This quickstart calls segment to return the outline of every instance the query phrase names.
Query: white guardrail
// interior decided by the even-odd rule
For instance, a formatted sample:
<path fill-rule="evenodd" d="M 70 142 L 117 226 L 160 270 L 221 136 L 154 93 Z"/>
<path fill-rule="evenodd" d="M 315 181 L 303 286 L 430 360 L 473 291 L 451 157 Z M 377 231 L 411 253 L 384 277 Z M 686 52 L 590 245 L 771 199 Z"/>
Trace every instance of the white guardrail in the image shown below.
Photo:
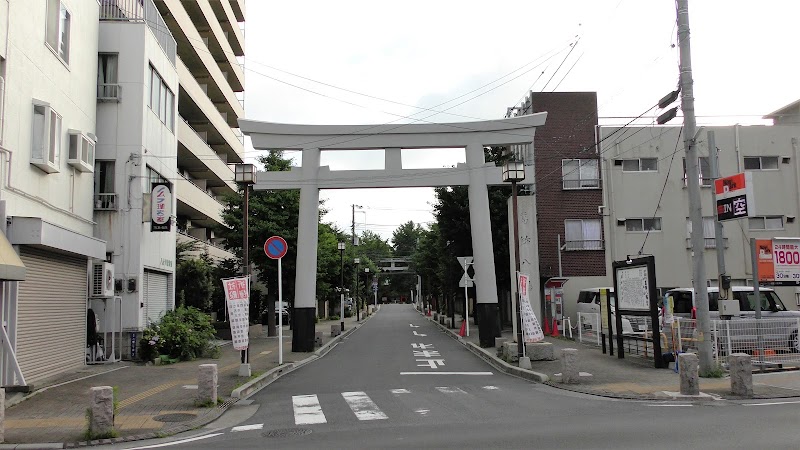
<path fill-rule="evenodd" d="M 798 335 L 800 328 L 800 318 L 764 318 L 762 319 L 740 319 L 724 320 L 714 319 L 710 321 L 713 357 L 718 364 L 727 364 L 727 357 L 733 353 L 745 353 L 750 355 L 754 364 L 760 366 L 800 366 L 800 339 Z M 696 320 L 676 317 L 674 322 L 660 329 L 662 352 L 697 352 L 698 334 Z M 578 312 L 578 341 L 585 344 L 601 345 L 600 337 L 601 324 L 600 315 L 596 313 L 582 313 Z"/>

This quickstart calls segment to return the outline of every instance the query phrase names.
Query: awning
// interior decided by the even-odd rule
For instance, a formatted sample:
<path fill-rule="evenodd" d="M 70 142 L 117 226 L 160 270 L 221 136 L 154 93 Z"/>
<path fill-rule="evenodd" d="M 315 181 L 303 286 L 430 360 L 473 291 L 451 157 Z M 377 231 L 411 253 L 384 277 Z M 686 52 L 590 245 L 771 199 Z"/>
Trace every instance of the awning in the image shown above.
<path fill-rule="evenodd" d="M 0 280 L 13 281 L 24 281 L 26 274 L 26 268 L 12 246 L 4 233 L 0 232 Z"/>

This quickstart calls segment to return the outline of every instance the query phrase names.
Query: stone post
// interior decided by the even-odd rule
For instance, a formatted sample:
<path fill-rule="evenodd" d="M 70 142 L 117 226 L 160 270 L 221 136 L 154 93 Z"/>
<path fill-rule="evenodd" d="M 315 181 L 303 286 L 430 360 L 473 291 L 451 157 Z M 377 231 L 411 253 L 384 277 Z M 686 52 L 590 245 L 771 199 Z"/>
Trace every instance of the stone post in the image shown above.
<path fill-rule="evenodd" d="M 753 397 L 753 391 L 752 366 L 751 356 L 744 353 L 735 353 L 728 356 L 728 360 L 730 367 L 731 391 L 734 395 L 745 397 Z"/>
<path fill-rule="evenodd" d="M 89 425 L 89 431 L 92 436 L 108 435 L 113 431 L 114 423 L 113 388 L 110 386 L 91 387 L 91 402 L 90 404 L 91 418 Z"/>
<path fill-rule="evenodd" d="M 509 341 L 509 339 L 500 337 L 500 338 L 496 337 L 495 339 L 495 343 L 496 353 L 498 357 L 503 355 L 503 345 L 504 343 Z"/>
<path fill-rule="evenodd" d="M 5 389 L 0 387 L 0 443 L 4 442 L 4 420 L 5 414 L 4 416 L 5 406 Z"/>
<path fill-rule="evenodd" d="M 679 369 L 680 375 L 680 395 L 699 395 L 699 359 L 697 355 L 692 353 L 680 353 L 678 356 Z"/>
<path fill-rule="evenodd" d="M 200 364 L 198 372 L 198 387 L 197 402 L 200 404 L 208 404 L 210 403 L 215 406 L 217 402 L 217 395 L 218 373 L 216 364 Z"/>
<path fill-rule="evenodd" d="M 577 363 L 578 350 L 573 348 L 564 348 L 562 351 L 562 383 L 578 383 L 579 379 L 579 373 Z"/>

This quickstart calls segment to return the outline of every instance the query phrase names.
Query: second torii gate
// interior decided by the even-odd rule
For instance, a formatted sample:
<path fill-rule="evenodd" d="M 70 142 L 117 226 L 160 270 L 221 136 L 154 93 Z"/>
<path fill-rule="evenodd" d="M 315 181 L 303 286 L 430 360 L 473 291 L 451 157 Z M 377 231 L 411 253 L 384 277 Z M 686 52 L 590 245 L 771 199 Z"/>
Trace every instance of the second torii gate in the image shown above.
<path fill-rule="evenodd" d="M 488 185 L 502 185 L 501 168 L 485 161 L 484 146 L 528 145 L 532 148 L 536 127 L 544 125 L 547 112 L 501 120 L 436 124 L 352 125 L 311 125 L 283 124 L 239 119 L 239 125 L 243 133 L 251 137 L 253 148 L 260 150 L 302 150 L 302 167 L 293 167 L 291 171 L 259 173 L 254 190 L 300 189 L 300 208 L 298 230 L 297 268 L 295 291 L 292 351 L 309 352 L 314 351 L 319 190 L 326 189 L 427 187 L 467 185 L 473 250 L 476 273 L 475 277 L 480 346 L 491 347 L 497 334 L 497 294 L 488 193 Z M 466 148 L 466 163 L 452 168 L 420 169 L 402 169 L 401 150 L 414 148 Z M 331 171 L 328 166 L 320 167 L 320 152 L 324 150 L 369 150 L 385 149 L 385 167 L 380 170 L 351 170 Z"/>

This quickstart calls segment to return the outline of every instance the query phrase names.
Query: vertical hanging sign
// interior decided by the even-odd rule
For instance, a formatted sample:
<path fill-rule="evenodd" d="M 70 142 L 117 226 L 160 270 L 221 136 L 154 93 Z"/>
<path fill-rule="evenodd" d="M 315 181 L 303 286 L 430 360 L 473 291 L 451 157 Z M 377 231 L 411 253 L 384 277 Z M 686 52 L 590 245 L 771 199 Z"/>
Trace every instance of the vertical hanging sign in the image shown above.
<path fill-rule="evenodd" d="M 152 182 L 151 201 L 151 232 L 169 232 L 171 228 L 172 204 L 172 197 L 169 183 L 165 182 Z"/>
<path fill-rule="evenodd" d="M 518 272 L 518 288 L 520 303 L 521 316 L 525 342 L 538 342 L 544 340 L 544 333 L 533 311 L 529 298 L 528 286 L 529 284 L 529 275 Z"/>
<path fill-rule="evenodd" d="M 222 279 L 228 311 L 234 350 L 244 350 L 248 348 L 249 342 L 248 334 L 249 324 L 249 276 L 233 278 Z"/>

